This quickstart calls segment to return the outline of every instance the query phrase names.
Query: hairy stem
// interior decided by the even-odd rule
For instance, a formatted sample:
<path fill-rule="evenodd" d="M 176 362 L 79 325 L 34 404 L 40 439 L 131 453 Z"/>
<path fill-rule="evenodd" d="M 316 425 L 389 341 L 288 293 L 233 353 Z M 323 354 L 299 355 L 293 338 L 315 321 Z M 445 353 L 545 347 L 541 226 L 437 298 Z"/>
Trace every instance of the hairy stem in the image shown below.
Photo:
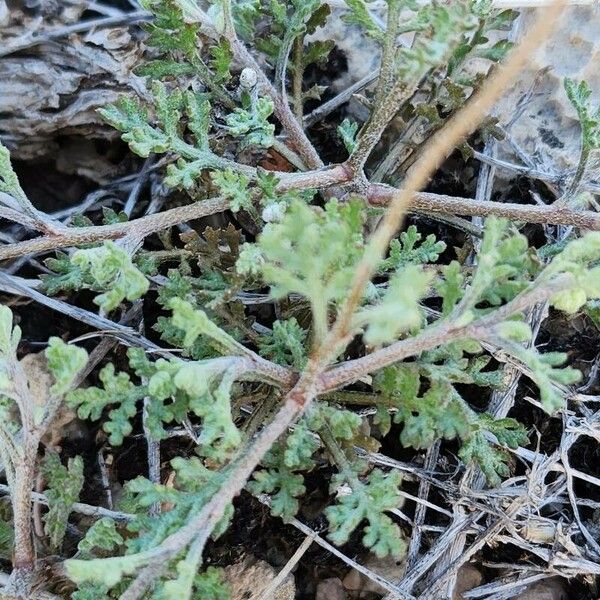
<path fill-rule="evenodd" d="M 401 4 L 399 0 L 388 0 L 388 6 L 387 25 L 383 50 L 380 74 L 375 94 L 375 104 L 380 105 L 384 100 L 385 95 L 392 79 L 395 65 L 396 45 L 396 38 L 398 33 Z"/>
<path fill-rule="evenodd" d="M 215 198 L 201 201 L 185 206 L 150 215 L 127 222 L 90 227 L 81 227 L 65 228 L 55 235 L 42 237 L 15 244 L 7 245 L 0 248 L 0 260 L 22 256 L 26 254 L 42 252 L 66 246 L 74 246 L 106 240 L 115 240 L 129 235 L 140 236 L 146 236 L 150 234 L 186 221 L 200 218 L 226 210 L 229 205 L 228 201 L 222 198 Z"/>
<path fill-rule="evenodd" d="M 5 591 L 19 598 L 29 598 L 35 571 L 35 553 L 32 536 L 32 506 L 31 493 L 33 489 L 35 480 L 35 467 L 37 452 L 37 441 L 29 439 L 23 449 L 23 455 L 15 463 L 14 485 L 11 489 L 11 499 L 13 514 L 15 536 L 14 541 L 13 568 L 10 579 Z"/>
<path fill-rule="evenodd" d="M 371 153 L 377 144 L 388 125 L 402 105 L 407 100 L 415 93 L 422 75 L 420 72 L 419 75 L 406 82 L 402 80 L 396 82 L 385 97 L 384 101 L 378 105 L 359 137 L 354 150 L 347 163 L 351 171 L 356 174 L 361 173 Z"/>
<path fill-rule="evenodd" d="M 422 192 L 413 194 L 409 210 L 413 212 L 425 212 L 472 216 L 497 216 L 516 221 L 544 224 L 571 225 L 588 230 L 600 230 L 600 214 L 592 211 L 578 211 L 560 204 L 546 205 L 530 205 L 511 203 L 504 203 L 489 201 L 476 201 L 472 199 Z M 398 191 L 394 188 L 382 185 L 371 185 L 369 189 L 369 201 L 372 206 L 387 206 Z"/>
<path fill-rule="evenodd" d="M 323 374 L 320 378 L 318 384 L 319 389 L 325 392 L 334 391 L 356 381 L 373 372 L 443 344 L 462 339 L 485 339 L 493 326 L 523 311 L 527 308 L 547 299 L 562 289 L 567 289 L 571 283 L 570 276 L 562 276 L 547 284 L 521 294 L 510 302 L 486 316 L 468 325 L 458 326 L 446 321 L 429 327 L 416 336 L 399 341 L 358 359 L 347 361 Z"/>
<path fill-rule="evenodd" d="M 41 237 L 0 247 L 0 260 L 4 260 L 66 247 L 117 239 L 132 235 L 145 237 L 166 228 L 228 210 L 228 203 L 225 199 L 213 198 L 121 223 L 99 226 L 64 228 L 58 234 Z M 546 206 L 486 201 L 476 202 L 472 199 L 424 192 L 414 192 L 410 203 L 409 212 L 472 216 L 498 216 L 519 222 L 573 226 L 588 230 L 600 230 L 600 213 L 588 210 L 580 210 L 558 203 Z M 279 187 L 281 191 L 294 189 L 319 188 L 349 182 L 346 169 L 339 165 L 328 169 L 297 174 L 281 182 Z M 380 184 L 370 184 L 366 194 L 370 204 L 377 207 L 387 207 L 397 193 L 399 189 Z"/>
<path fill-rule="evenodd" d="M 557 202 L 567 204 L 572 200 L 578 191 L 582 182 L 583 177 L 585 173 L 591 152 L 589 146 L 584 142 L 580 155 L 576 171 L 563 197 Z"/>
<path fill-rule="evenodd" d="M 292 94 L 294 113 L 299 123 L 303 123 L 303 76 L 304 72 L 303 57 L 304 45 L 303 40 L 303 36 L 296 38 L 293 45 L 293 52 L 294 68 L 292 84 Z"/>

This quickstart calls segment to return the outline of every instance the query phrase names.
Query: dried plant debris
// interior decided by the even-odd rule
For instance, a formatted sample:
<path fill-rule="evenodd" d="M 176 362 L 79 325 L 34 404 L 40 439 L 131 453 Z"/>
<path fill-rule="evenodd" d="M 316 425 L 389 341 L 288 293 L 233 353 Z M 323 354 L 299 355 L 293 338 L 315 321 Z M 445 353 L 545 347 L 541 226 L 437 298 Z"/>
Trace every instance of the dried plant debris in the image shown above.
<path fill-rule="evenodd" d="M 564 10 L 556 4 L 527 14 L 486 1 L 157 0 L 80 2 L 0 2 L 0 114 L 0 462 L 0 582 L 2 598 L 166 600 L 420 598 L 597 598 L 600 555 L 599 426 L 600 362 L 600 224 L 594 176 L 600 144 L 598 85 L 588 67 L 573 66 L 572 54 L 593 65 L 595 28 L 584 21 L 587 8 Z M 519 104 L 524 86 L 544 80 L 563 100 L 548 104 L 559 125 L 550 125 L 532 108 L 545 100 L 535 94 Z M 558 140 L 575 132 L 577 140 L 554 154 Z M 553 70 L 540 72 L 538 47 Z"/>
<path fill-rule="evenodd" d="M 134 75 L 133 71 L 141 56 L 141 47 L 125 27 L 94 27 L 93 22 L 79 32 L 70 32 L 74 25 L 79 25 L 88 2 L 47 3 L 48 11 L 10 10 L 8 21 L 0 31 L 2 47 L 0 62 L 0 111 L 3 116 L 0 126 L 0 134 L 5 143 L 13 149 L 15 157 L 22 159 L 53 155 L 59 147 L 58 136 L 75 135 L 85 137 L 107 138 L 113 134 L 97 114 L 97 109 L 117 100 L 119 94 L 133 89 L 138 93 L 144 93 L 144 82 Z"/>

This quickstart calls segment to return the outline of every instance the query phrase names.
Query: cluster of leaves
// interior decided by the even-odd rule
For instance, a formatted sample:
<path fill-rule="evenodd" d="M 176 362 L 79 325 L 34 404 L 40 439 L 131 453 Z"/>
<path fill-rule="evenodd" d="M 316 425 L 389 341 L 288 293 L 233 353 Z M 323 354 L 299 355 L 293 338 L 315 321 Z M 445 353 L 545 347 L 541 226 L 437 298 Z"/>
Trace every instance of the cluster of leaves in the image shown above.
<path fill-rule="evenodd" d="M 123 247 L 111 241 L 105 241 L 104 244 L 91 244 L 85 245 L 70 256 L 64 252 L 57 252 L 55 257 L 46 259 L 44 263 L 49 271 L 40 276 L 45 292 L 51 295 L 83 289 L 90 289 L 94 291 L 105 291 L 108 287 L 110 291 L 97 297 L 96 302 L 103 310 L 109 312 L 126 300 L 135 300 L 143 296 L 148 290 L 149 285 L 144 276 L 156 273 L 156 263 L 150 259 L 144 260 L 143 255 L 130 256 Z M 107 207 L 103 207 L 101 225 L 111 225 L 126 222 L 128 217 L 123 211 L 118 213 Z M 95 225 L 90 219 L 83 215 L 74 215 L 72 220 L 73 226 L 86 227 Z"/>
<path fill-rule="evenodd" d="M 256 45 L 258 49 L 264 53 L 276 68 L 279 76 L 284 78 L 286 64 L 291 74 L 303 73 L 306 68 L 313 64 L 324 64 L 335 44 L 332 40 L 314 40 L 304 43 L 304 36 L 314 34 L 317 29 L 324 26 L 330 13 L 330 6 L 318 0 L 292 0 L 288 3 L 275 0 L 270 0 L 270 7 L 273 11 L 273 18 L 266 36 L 258 38 Z M 319 99 L 326 88 L 315 83 L 310 89 L 302 92 L 302 100 L 309 99 Z M 289 58 L 290 49 L 297 39 L 303 48 L 300 54 L 294 53 L 293 58 Z"/>
<path fill-rule="evenodd" d="M 351 534 L 365 519 L 368 523 L 364 528 L 363 544 L 379 557 L 384 557 L 388 555 L 399 556 L 404 552 L 405 546 L 398 525 L 385 513 L 398 507 L 401 503 L 399 489 L 401 478 L 397 472 L 392 472 L 386 475 L 379 469 L 374 469 L 364 482 L 350 476 L 352 488 L 350 494 L 341 494 L 337 503 L 328 507 L 325 511 L 332 532 L 329 537 L 334 543 L 341 544 L 346 542 Z M 344 483 L 349 476 L 343 472 L 333 478 L 331 484 L 333 488 L 339 483 Z"/>
<path fill-rule="evenodd" d="M 221 195 L 230 201 L 230 207 L 233 212 L 244 210 L 253 215 L 256 221 L 260 222 L 256 209 L 258 205 L 262 209 L 260 217 L 265 223 L 281 221 L 289 205 L 294 201 L 309 200 L 314 195 L 310 190 L 302 191 L 291 190 L 282 193 L 277 191 L 278 180 L 274 174 L 258 169 L 254 182 L 246 175 L 229 169 L 214 172 L 212 176 L 213 183 L 218 187 Z"/>
<path fill-rule="evenodd" d="M 300 326 L 295 317 L 283 321 L 277 320 L 273 323 L 272 330 L 262 335 L 259 341 L 259 351 L 261 355 L 280 365 L 293 367 L 300 371 L 305 365 L 307 360 L 306 347 L 306 342 L 307 332 Z"/>
<path fill-rule="evenodd" d="M 405 231 L 401 232 L 398 238 L 391 241 L 389 247 L 388 255 L 381 263 L 379 269 L 379 273 L 387 273 L 396 270 L 402 266 L 409 264 L 420 264 L 433 263 L 437 262 L 440 256 L 446 250 L 446 245 L 443 241 L 437 240 L 433 234 L 429 234 L 422 242 L 422 236 L 414 225 L 410 225 Z"/>
<path fill-rule="evenodd" d="M 242 248 L 237 264 L 238 272 L 258 276 L 270 286 L 270 293 L 273 298 L 280 299 L 292 294 L 304 296 L 309 301 L 312 311 L 315 333 L 319 338 L 327 330 L 329 306 L 344 299 L 351 283 L 355 267 L 362 254 L 363 244 L 363 223 L 364 213 L 360 201 L 344 204 L 333 200 L 328 202 L 324 210 L 315 209 L 300 201 L 292 202 L 280 223 L 267 223 L 257 244 L 247 244 Z M 324 246 L 323 240 L 329 241 Z"/>
<path fill-rule="evenodd" d="M 80 456 L 69 460 L 67 466 L 62 465 L 59 456 L 55 453 L 50 451 L 45 456 L 41 466 L 41 472 L 46 481 L 47 487 L 45 493 L 48 503 L 48 512 L 44 515 L 45 531 L 53 548 L 59 549 L 66 532 L 68 519 L 74 502 L 79 499 L 79 495 L 84 483 L 83 470 L 83 461 Z"/>
<path fill-rule="evenodd" d="M 296 514 L 299 508 L 298 497 L 305 493 L 303 473 L 310 470 L 316 465 L 316 460 L 313 456 L 320 446 L 318 434 L 326 427 L 331 430 L 332 436 L 336 439 L 349 441 L 356 436 L 361 423 L 361 418 L 353 412 L 336 408 L 326 403 L 318 403 L 296 424 L 293 431 L 271 449 L 263 461 L 264 470 L 255 473 L 253 481 L 248 484 L 248 488 L 255 494 L 267 493 L 272 494 L 271 507 L 273 514 L 288 520 Z"/>
<path fill-rule="evenodd" d="M 600 148 L 600 107 L 594 109 L 588 104 L 592 95 L 592 91 L 588 83 L 584 79 L 578 83 L 571 79 L 566 78 L 564 82 L 565 91 L 569 100 L 577 112 L 582 132 L 582 149 L 587 150 L 596 150 Z"/>
<path fill-rule="evenodd" d="M 400 555 L 404 547 L 400 529 L 385 513 L 400 506 L 399 484 L 401 480 L 395 472 L 386 476 L 380 469 L 374 469 L 364 477 L 358 477 L 365 471 L 365 465 L 360 461 L 348 459 L 339 445 L 343 444 L 352 452 L 352 446 L 359 441 L 362 419 L 357 414 L 320 401 L 311 407 L 307 414 L 295 425 L 294 430 L 272 448 L 263 461 L 263 469 L 255 473 L 247 487 L 253 494 L 270 494 L 271 513 L 286 520 L 291 519 L 299 509 L 298 498 L 306 492 L 302 473 L 312 470 L 318 464 L 322 438 L 326 449 L 340 468 L 340 473 L 331 480 L 331 492 L 337 495 L 337 500 L 325 510 L 329 525 L 329 537 L 336 545 L 347 542 L 352 532 L 365 520 L 363 544 L 379 556 Z M 351 485 L 349 491 L 342 486 Z"/>
<path fill-rule="evenodd" d="M 181 423 L 191 414 L 202 419 L 202 429 L 197 441 L 203 451 L 221 462 L 239 444 L 240 435 L 232 420 L 231 409 L 232 388 L 236 379 L 244 372 L 245 368 L 236 357 L 216 358 L 199 361 L 184 361 L 174 358 L 151 362 L 141 348 L 129 348 L 129 365 L 141 383 L 134 383 L 126 372 L 115 373 L 114 364 L 108 363 L 98 374 L 103 387 L 79 388 L 68 395 L 67 401 L 83 419 L 99 420 L 106 409 L 111 407 L 103 424 L 112 445 L 120 445 L 133 428 L 132 420 L 138 412 L 138 402 L 149 397 L 145 424 L 156 441 L 167 436 L 164 424 Z M 173 327 L 183 330 L 183 345 L 189 349 L 201 334 L 211 341 L 215 349 L 240 354 L 240 344 L 209 320 L 205 313 L 194 309 L 191 304 L 174 297 L 171 302 Z"/>
<path fill-rule="evenodd" d="M 198 40 L 201 26 L 184 10 L 183 4 L 174 0 L 142 0 L 143 7 L 154 14 L 154 20 L 146 25 L 147 37 L 146 44 L 157 51 L 158 57 L 154 57 L 138 67 L 137 73 L 155 79 L 199 75 L 205 80 L 207 75 L 211 76 L 207 82 L 214 86 L 226 83 L 230 78 L 231 51 L 226 41 L 211 45 L 209 60 L 204 59 L 199 52 Z"/>
<path fill-rule="evenodd" d="M 463 296 L 459 291 L 466 281 L 460 272 L 460 264 L 453 262 L 445 268 L 443 280 L 437 284 L 437 290 L 444 302 L 443 309 L 445 315 L 453 309 L 457 312 L 465 313 L 471 319 L 484 314 L 489 310 L 489 306 L 498 306 L 513 299 L 530 285 L 539 269 L 538 260 L 530 253 L 527 238 L 510 227 L 506 220 L 493 218 L 487 221 L 484 236 L 478 253 L 477 268 Z"/>
<path fill-rule="evenodd" d="M 523 426 L 513 419 L 503 419 L 495 420 L 488 415 L 475 413 L 456 390 L 455 384 L 467 384 L 485 387 L 498 387 L 501 383 L 501 373 L 496 371 L 482 371 L 490 361 L 487 356 L 464 357 L 464 352 L 481 353 L 481 348 L 476 342 L 468 343 L 455 343 L 421 355 L 418 361 L 386 368 L 377 374 L 374 381 L 374 388 L 380 395 L 377 415 L 375 421 L 385 435 L 390 429 L 392 421 L 401 425 L 400 440 L 403 445 L 418 448 L 428 448 L 435 440 L 460 438 L 461 442 L 460 456 L 467 462 L 474 461 L 479 465 L 489 482 L 494 485 L 498 484 L 501 476 L 508 476 L 507 455 L 502 448 L 490 442 L 484 432 L 492 432 L 496 437 L 498 443 L 514 448 L 527 442 L 527 436 Z"/>
<path fill-rule="evenodd" d="M 238 90 L 231 93 L 225 85 L 231 80 L 232 51 L 226 35 L 208 43 L 208 55 L 198 43 L 203 23 L 211 22 L 219 35 L 226 29 L 228 19 L 220 2 L 214 2 L 206 14 L 193 2 L 145 0 L 145 7 L 155 14 L 155 20 L 147 27 L 149 34 L 148 45 L 157 49 L 160 55 L 142 66 L 138 72 L 151 78 L 152 97 L 148 107 L 134 99 L 123 97 L 117 103 L 99 110 L 104 119 L 122 133 L 122 138 L 136 154 L 146 157 L 151 153 L 170 153 L 178 159 L 169 165 L 165 182 L 168 186 L 194 189 L 203 170 L 216 169 L 215 177 L 226 187 L 233 175 L 254 178 L 254 168 L 240 169 L 240 165 L 217 155 L 209 143 L 209 132 L 213 123 L 211 117 L 211 99 L 218 102 L 228 110 L 216 126 L 237 141 L 238 152 L 250 147 L 267 148 L 273 145 L 275 126 L 269 121 L 274 109 L 272 98 L 260 95 L 255 72 L 248 68 L 240 75 Z M 292 2 L 288 12 L 287 4 L 271 0 L 268 7 L 273 16 L 270 26 L 271 31 L 255 35 L 262 7 L 259 0 L 232 3 L 233 18 L 238 32 L 253 37 L 254 45 L 285 66 L 290 46 L 297 37 L 314 31 L 325 22 L 330 8 L 318 0 Z M 303 68 L 310 63 L 324 58 L 333 45 L 329 42 L 311 42 L 302 54 Z M 191 75 L 199 75 L 207 89 L 204 93 L 187 89 Z M 173 77 L 180 86 L 173 86 Z"/>
<path fill-rule="evenodd" d="M 581 150 L 577 168 L 565 193 L 564 201 L 569 201 L 576 196 L 592 154 L 600 150 L 600 105 L 594 109 L 589 105 L 592 91 L 588 83 L 584 79 L 578 83 L 567 77 L 564 81 L 565 90 L 568 98 L 578 115 L 581 129 Z"/>
<path fill-rule="evenodd" d="M 488 2 L 475 3 L 476 16 L 479 22 L 473 32 L 464 35 L 461 42 L 454 51 L 452 56 L 447 65 L 445 74 L 439 89 L 435 91 L 442 110 L 446 112 L 454 110 L 462 106 L 469 96 L 471 90 L 478 89 L 485 77 L 483 70 L 474 72 L 470 65 L 472 60 L 483 59 L 495 63 L 502 61 L 514 44 L 503 36 L 492 45 L 489 38 L 493 36 L 497 37 L 497 32 L 506 32 L 510 31 L 518 14 L 515 10 L 508 9 L 501 11 L 493 10 Z"/>
<path fill-rule="evenodd" d="M 597 267 L 590 266 L 600 253 L 595 233 L 572 242 L 544 270 L 529 252 L 526 238 L 512 230 L 506 221 L 489 219 L 478 257 L 478 267 L 467 284 L 456 261 L 445 267 L 438 281 L 418 264 L 435 258 L 445 248 L 430 237 L 417 248 L 418 234 L 411 227 L 393 247 L 389 257 L 382 262 L 381 272 L 392 272 L 385 290 L 370 297 L 356 316 L 356 323 L 365 329 L 364 339 L 368 343 L 390 343 L 405 329 L 421 329 L 427 324 L 419 304 L 432 286 L 441 299 L 442 318 L 460 320 L 465 324 L 489 314 L 496 306 L 505 304 L 531 288 L 555 281 L 557 277 L 569 275 L 569 286 L 551 298 L 553 306 L 569 312 L 577 311 L 588 299 L 599 296 Z M 490 482 L 498 483 L 500 475 L 507 475 L 505 452 L 489 444 L 489 434 L 493 434 L 497 442 L 512 447 L 526 441 L 525 431 L 512 419 L 496 421 L 474 412 L 456 391 L 455 383 L 492 387 L 500 385 L 499 373 L 484 370 L 489 362 L 478 341 L 469 339 L 420 354 L 418 361 L 387 368 L 375 377 L 374 388 L 381 395 L 376 421 L 384 434 L 390 429 L 392 409 L 394 422 L 402 424 L 401 443 L 419 448 L 427 447 L 437 438 L 462 439 L 461 457 L 479 462 Z M 320 221 L 315 222 L 315 213 L 307 214 L 293 207 L 281 223 L 271 225 L 259 239 L 253 253 L 253 260 L 275 297 L 293 292 L 309 296 L 312 305 L 321 303 L 325 306 L 335 303 L 336 297 L 329 289 L 306 285 L 308 278 L 315 275 L 324 284 L 332 271 L 331 262 L 337 264 L 335 283 L 341 282 L 342 298 L 348 281 L 339 267 L 342 260 L 356 260 L 340 249 L 345 245 L 357 247 L 351 230 L 338 232 L 339 250 L 332 243 L 331 252 L 309 262 L 295 255 L 303 251 L 293 241 L 316 226 L 325 229 L 328 206 Z M 569 384 L 575 382 L 579 373 L 569 367 L 560 368 L 567 356 L 555 352 L 543 354 L 519 344 L 532 335 L 527 325 L 518 319 L 499 323 L 487 337 L 530 367 L 532 379 L 539 385 L 543 406 L 551 412 L 559 406 L 560 394 L 555 384 Z"/>
<path fill-rule="evenodd" d="M 152 83 L 153 105 L 156 117 L 156 124 L 152 124 L 148 110 L 137 100 L 123 96 L 117 104 L 101 109 L 102 116 L 116 129 L 122 132 L 122 139 L 127 142 L 133 152 L 143 157 L 147 157 L 152 153 L 162 154 L 168 152 L 172 152 L 179 156 L 177 162 L 169 165 L 165 184 L 175 187 L 192 188 L 203 169 L 219 167 L 229 162 L 215 155 L 209 145 L 210 112 L 211 108 L 208 98 L 201 93 L 190 91 L 168 90 L 165 84 L 157 80 Z M 187 127 L 194 137 L 193 144 L 184 140 L 182 127 L 184 113 L 187 120 Z"/>
<path fill-rule="evenodd" d="M 244 304 L 235 296 L 247 286 L 246 278 L 240 275 L 236 269 L 236 265 L 242 240 L 241 233 L 230 223 L 225 229 L 216 229 L 208 226 L 201 235 L 191 230 L 180 235 L 186 254 L 193 258 L 193 262 L 186 258 L 181 259 L 178 268 L 169 268 L 158 291 L 158 304 L 168 311 L 173 299 L 180 299 L 190 303 L 196 308 L 202 308 L 216 324 L 238 341 L 244 338 L 251 325 L 251 318 L 245 313 Z M 216 357 L 220 355 L 207 337 L 201 335 L 188 347 L 183 344 L 183 329 L 176 327 L 170 318 L 160 315 L 152 328 L 160 333 L 162 339 L 175 347 L 182 349 L 182 354 L 197 360 Z"/>
<path fill-rule="evenodd" d="M 120 534 L 114 521 L 107 518 L 97 521 L 89 530 L 78 546 L 77 557 L 66 563 L 68 575 L 80 586 L 74 597 L 78 600 L 106 598 L 112 589 L 110 597 L 122 591 L 123 583 L 128 584 L 128 575 L 132 575 L 140 566 L 145 564 L 152 552 L 162 541 L 185 525 L 218 490 L 223 476 L 206 468 L 197 456 L 189 459 L 175 458 L 170 462 L 176 476 L 173 486 L 160 485 L 139 477 L 127 483 L 121 507 L 134 517 L 126 525 L 127 535 Z M 198 572 L 198 564 L 188 556 L 173 561 L 166 570 L 168 574 L 154 591 L 154 597 L 165 600 L 185 598 L 204 600 L 227 600 L 229 594 L 219 569 L 208 567 L 204 572 Z M 213 538 L 219 537 L 226 529 L 233 513 L 231 506 L 212 533 Z M 157 515 L 152 515 L 147 511 L 154 506 L 162 506 L 163 510 Z M 98 557 L 98 550 L 114 556 L 108 559 Z"/>
<path fill-rule="evenodd" d="M 472 94 L 477 91 L 485 79 L 489 64 L 499 63 L 514 45 L 505 37 L 518 13 L 509 9 L 501 11 L 492 9 L 490 2 L 472 2 L 467 9 L 473 18 L 470 28 L 464 28 L 446 60 L 433 62 L 427 76 L 415 95 L 402 107 L 402 115 L 413 125 L 418 122 L 422 135 L 412 142 L 416 145 L 429 137 L 432 132 L 440 128 L 454 112 L 461 108 Z M 418 31 L 425 36 L 429 27 L 438 28 L 441 22 L 448 19 L 447 14 L 433 3 L 400 2 L 415 13 L 405 24 L 401 24 L 400 31 Z M 483 134 L 503 138 L 503 132 L 498 128 L 496 119 L 489 117 L 479 127 Z M 468 144 L 463 144 L 463 151 L 467 156 L 473 151 Z M 460 10 L 460 3 L 456 3 L 456 9 Z M 458 18 L 462 18 L 459 11 Z"/>
<path fill-rule="evenodd" d="M 109 312 L 119 306 L 125 299 L 132 301 L 140 298 L 149 290 L 149 283 L 145 275 L 133 264 L 130 254 L 125 250 L 117 246 L 114 242 L 106 241 L 101 247 L 77 250 L 70 259 L 71 264 L 79 268 L 81 282 L 87 283 L 93 289 L 107 291 L 95 297 L 94 301 L 102 310 Z"/>

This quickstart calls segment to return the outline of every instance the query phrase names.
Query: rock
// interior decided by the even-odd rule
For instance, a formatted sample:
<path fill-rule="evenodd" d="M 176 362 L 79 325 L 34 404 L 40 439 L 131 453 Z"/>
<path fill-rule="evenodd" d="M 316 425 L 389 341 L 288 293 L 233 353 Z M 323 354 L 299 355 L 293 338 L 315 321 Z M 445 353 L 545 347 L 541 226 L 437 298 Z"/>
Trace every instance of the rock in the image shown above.
<path fill-rule="evenodd" d="M 514 597 L 514 600 L 567 600 L 568 596 L 562 579 L 557 577 L 535 583 L 522 593 Z"/>
<path fill-rule="evenodd" d="M 315 597 L 315 600 L 346 600 L 347 596 L 343 586 L 342 581 L 338 578 L 331 578 L 322 581 L 318 584 Z"/>
<path fill-rule="evenodd" d="M 575 168 L 580 150 L 580 128 L 576 113 L 569 102 L 563 87 L 563 78 L 569 77 L 579 81 L 585 78 L 594 93 L 591 99 L 592 107 L 600 104 L 600 71 L 597 67 L 600 60 L 600 14 L 594 6 L 572 6 L 564 9 L 560 21 L 553 34 L 543 46 L 531 57 L 517 79 L 497 106 L 497 113 L 501 124 L 505 124 L 513 118 L 518 102 L 532 92 L 522 115 L 510 129 L 511 138 L 529 155 L 534 158 L 541 168 L 562 171 Z M 523 36 L 537 15 L 537 10 L 527 10 L 522 16 L 522 30 Z"/>
<path fill-rule="evenodd" d="M 483 580 L 483 575 L 475 565 L 467 564 L 461 567 L 458 572 L 456 584 L 453 593 L 453 600 L 462 600 L 462 594 L 467 591 L 479 586 Z"/>
<path fill-rule="evenodd" d="M 381 57 L 381 49 L 378 43 L 364 35 L 363 31 L 357 26 L 348 24 L 341 18 L 345 11 L 335 10 L 323 28 L 319 28 L 313 35 L 309 36 L 309 41 L 318 40 L 324 41 L 329 40 L 335 41 L 337 50 L 343 54 L 347 64 L 347 68 L 338 73 L 331 86 L 333 92 L 338 93 L 379 68 Z"/>
<path fill-rule="evenodd" d="M 6 0 L 0 0 L 0 26 L 5 27 L 10 21 L 10 15 L 8 7 L 6 4 Z"/>
<path fill-rule="evenodd" d="M 251 600 L 258 597 L 269 583 L 274 579 L 277 573 L 274 568 L 264 561 L 260 560 L 253 556 L 249 555 L 238 562 L 225 568 L 224 574 L 230 590 L 230 600 Z M 296 588 L 293 576 L 290 574 L 270 596 L 270 600 L 294 600 Z"/>
<path fill-rule="evenodd" d="M 363 560 L 359 560 L 360 564 L 384 578 L 390 582 L 399 581 L 402 577 L 405 571 L 405 562 L 404 558 L 398 560 L 391 557 L 380 559 L 373 555 L 369 555 Z M 388 592 L 385 589 L 366 576 L 353 568 L 343 579 L 343 586 L 347 591 L 356 592 L 362 594 L 369 593 L 384 594 Z"/>

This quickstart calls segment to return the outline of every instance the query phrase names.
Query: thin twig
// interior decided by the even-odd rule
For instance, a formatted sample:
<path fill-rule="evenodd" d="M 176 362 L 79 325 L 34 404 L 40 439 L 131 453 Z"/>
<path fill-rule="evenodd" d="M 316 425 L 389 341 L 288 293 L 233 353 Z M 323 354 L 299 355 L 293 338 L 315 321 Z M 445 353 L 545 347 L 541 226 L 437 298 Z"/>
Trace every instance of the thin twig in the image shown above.
<path fill-rule="evenodd" d="M 72 506 L 72 510 L 77 513 L 89 516 L 98 517 L 107 517 L 118 521 L 127 522 L 135 519 L 135 515 L 119 511 L 110 510 L 103 507 L 76 502 Z M 48 504 L 48 500 L 44 494 L 31 491 L 31 495 L 32 501 L 38 503 L 46 505 Z M 0 484 L 0 492 L 7 494 L 10 494 L 10 487 L 5 484 Z"/>
<path fill-rule="evenodd" d="M 331 99 L 320 106 L 304 117 L 304 127 L 310 127 L 336 110 L 342 105 L 347 102 L 358 92 L 367 87 L 376 80 L 379 75 L 379 70 L 375 70 L 370 73 L 341 92 Z"/>
<path fill-rule="evenodd" d="M 8 275 L 0 271 L 0 290 L 6 293 L 27 297 L 51 309 L 87 324 L 97 329 L 102 330 L 132 346 L 142 347 L 147 350 L 162 351 L 167 352 L 128 326 L 117 323 L 86 310 L 68 304 L 55 298 L 50 298 L 25 283 L 17 277 Z"/>
<path fill-rule="evenodd" d="M 417 559 L 421 541 L 422 526 L 425 518 L 428 503 L 424 502 L 419 502 L 415 508 L 414 524 L 408 550 L 406 564 L 407 568 L 412 567 Z M 428 469 L 432 469 L 437 462 L 439 455 L 440 444 L 438 440 L 428 449 L 426 454 L 424 468 Z M 420 500 L 426 500 L 430 489 L 430 483 L 422 479 L 419 485 L 418 495 Z"/>
<path fill-rule="evenodd" d="M 516 173 L 529 178 L 539 180 L 551 185 L 556 185 L 564 182 L 568 175 L 566 174 L 544 171 L 538 169 L 531 165 L 522 165 L 514 163 L 495 157 L 486 155 L 478 151 L 474 151 L 473 157 L 481 162 L 497 167 L 504 170 Z M 594 193 L 600 193 L 600 184 L 592 181 L 585 181 L 581 183 L 581 188 Z"/>
<path fill-rule="evenodd" d="M 307 535 L 296 551 L 279 572 L 272 581 L 269 582 L 258 595 L 253 595 L 250 600 L 267 600 L 272 597 L 277 588 L 281 585 L 304 555 L 314 541 L 316 534 Z"/>
<path fill-rule="evenodd" d="M 344 554 L 337 548 L 318 535 L 316 532 L 296 518 L 292 518 L 289 523 L 304 534 L 312 537 L 313 541 L 360 573 L 366 576 L 367 578 L 388 591 L 393 593 L 393 598 L 403 598 L 403 600 L 416 600 L 413 596 L 406 594 L 395 595 L 396 589 L 393 584 L 381 576 L 360 564 Z M 267 495 L 262 495 L 257 498 L 264 504 L 270 507 L 270 499 Z"/>

